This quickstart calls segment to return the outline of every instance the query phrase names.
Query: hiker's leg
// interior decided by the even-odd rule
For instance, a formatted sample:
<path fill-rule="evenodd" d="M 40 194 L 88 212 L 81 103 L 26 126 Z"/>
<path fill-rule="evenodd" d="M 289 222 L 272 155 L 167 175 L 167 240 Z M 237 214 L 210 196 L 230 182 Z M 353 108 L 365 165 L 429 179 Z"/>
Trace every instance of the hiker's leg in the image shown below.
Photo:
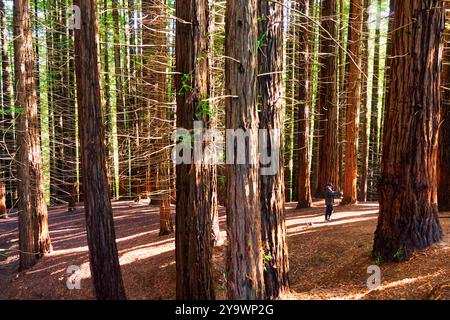
<path fill-rule="evenodd" d="M 325 217 L 327 221 L 329 218 L 330 216 L 331 218 L 332 206 L 328 205 L 326 207 L 326 217 Z"/>

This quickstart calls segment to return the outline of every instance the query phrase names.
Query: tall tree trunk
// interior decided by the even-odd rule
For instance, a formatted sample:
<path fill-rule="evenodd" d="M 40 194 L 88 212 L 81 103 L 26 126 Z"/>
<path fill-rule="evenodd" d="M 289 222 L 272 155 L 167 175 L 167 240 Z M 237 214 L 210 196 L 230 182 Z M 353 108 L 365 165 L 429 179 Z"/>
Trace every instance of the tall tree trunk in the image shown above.
<path fill-rule="evenodd" d="M 309 13 L 309 0 L 297 0 L 297 9 L 305 15 L 300 18 L 301 23 L 307 27 L 307 30 L 303 30 L 300 34 L 298 54 L 297 56 L 299 67 L 299 85 L 297 90 L 298 110 L 298 119 L 299 123 L 298 128 L 298 168 L 297 193 L 298 201 L 297 208 L 307 208 L 312 206 L 312 200 L 310 182 L 310 113 L 312 97 L 312 88 L 310 72 L 312 71 L 309 65 L 312 63 L 312 59 L 310 49 L 310 36 L 308 30 L 310 25 L 307 17 Z"/>
<path fill-rule="evenodd" d="M 386 118 L 386 114 L 387 110 L 386 105 L 389 100 L 390 71 L 390 64 L 392 56 L 392 29 L 394 9 L 394 0 L 389 0 L 389 14 L 388 29 L 386 43 L 386 51 L 384 72 L 383 95 L 383 105 L 381 127 L 381 137 L 380 141 L 384 141 L 385 129 L 384 122 Z M 383 145 L 381 144 L 380 152 L 382 153 L 383 149 Z"/>
<path fill-rule="evenodd" d="M 312 156 L 311 173 L 311 192 L 316 194 L 319 187 L 320 153 L 321 129 L 321 112 L 317 97 L 318 89 L 318 71 L 315 71 L 311 63 L 311 74 L 314 72 L 311 83 L 312 84 L 316 83 L 316 85 L 313 89 L 313 95 L 315 95 L 315 99 L 312 100 L 314 107 L 313 132 Z M 310 50 L 313 56 L 314 65 L 318 59 L 318 53 L 320 45 L 319 40 L 314 37 L 314 41 L 309 42 L 311 43 Z M 310 15 L 314 20 L 320 13 L 321 3 L 315 3 L 315 0 L 310 0 Z M 314 34 L 315 34 L 318 27 L 313 28 Z"/>
<path fill-rule="evenodd" d="M 381 16 L 381 0 L 378 0 L 378 7 L 377 11 L 374 49 L 372 90 L 371 113 L 371 119 L 369 143 L 369 201 L 375 201 L 376 199 L 380 167 L 378 162 L 379 142 L 379 118 L 378 114 L 379 106 L 379 86 L 381 82 L 379 81 L 380 61 L 380 38 Z"/>
<path fill-rule="evenodd" d="M 369 104 L 368 97 L 368 84 L 369 62 L 369 28 L 368 28 L 370 0 L 364 0 L 363 27 L 363 31 L 362 36 L 363 36 L 362 59 L 362 71 L 363 73 L 362 78 L 361 101 L 361 108 L 360 117 L 361 119 L 360 130 L 359 149 L 361 150 L 360 169 L 359 189 L 358 196 L 358 201 L 364 202 L 367 201 L 367 180 L 368 158 L 368 135 L 367 131 L 369 126 L 367 113 Z"/>
<path fill-rule="evenodd" d="M 38 0 L 34 0 L 33 2 L 33 6 L 34 14 L 32 20 L 33 18 L 34 30 L 34 39 L 35 61 L 35 71 L 36 93 L 38 110 L 40 110 L 40 105 L 41 101 L 40 94 L 40 65 L 39 61 L 40 57 L 39 40 L 39 32 L 38 9 Z M 40 119 L 40 114 L 38 111 L 38 119 Z M 38 124 L 41 124 L 40 120 Z"/>
<path fill-rule="evenodd" d="M 361 100 L 361 40 L 363 16 L 363 0 L 352 0 L 350 3 L 348 51 L 348 64 L 349 62 L 346 120 L 346 137 L 344 187 L 344 191 L 343 204 L 352 204 L 356 202 L 357 198 L 358 147 L 359 119 Z"/>
<path fill-rule="evenodd" d="M 102 47 L 103 57 L 104 88 L 103 92 L 105 104 L 104 110 L 105 116 L 105 127 L 106 143 L 108 151 L 107 165 L 110 185 L 110 188 L 115 198 L 119 198 L 118 189 L 119 181 L 116 180 L 114 161 L 114 147 L 113 143 L 112 116 L 111 89 L 111 83 L 109 59 L 110 59 L 109 48 L 109 24 L 108 19 L 109 17 L 108 12 L 109 8 L 108 4 L 108 0 L 103 0 L 103 11 L 102 15 L 103 21 L 103 28 L 102 37 L 103 45 Z"/>
<path fill-rule="evenodd" d="M 244 144 L 247 150 L 247 159 L 252 163 L 242 164 L 237 163 L 237 149 L 234 144 L 227 147 L 227 153 L 233 152 L 235 157 L 226 161 L 233 163 L 227 165 L 227 218 L 228 236 L 227 259 L 227 277 L 228 295 L 230 299 L 259 299 L 264 296 L 263 259 L 261 252 L 261 222 L 259 184 L 259 158 L 257 152 L 259 144 L 257 134 L 259 124 L 258 115 L 256 78 L 257 74 L 257 0 L 228 0 L 226 15 L 226 50 L 225 54 L 228 58 L 225 64 L 225 93 L 228 97 L 226 103 L 226 128 L 234 130 L 241 128 L 251 135 L 248 142 Z"/>
<path fill-rule="evenodd" d="M 0 199 L 0 215 L 4 218 L 8 218 L 8 207 L 13 208 L 13 196 L 14 192 L 12 179 L 13 179 L 12 171 L 15 165 L 11 158 L 14 153 L 13 115 L 12 105 L 13 107 L 10 74 L 11 73 L 9 61 L 8 46 L 8 33 L 5 6 L 4 0 L 0 0 L 0 34 L 2 51 L 1 52 L 2 74 L 2 106 L 1 129 L 1 136 L 4 137 L 4 142 L 1 146 L 1 155 L 2 159 L 1 164 L 1 168 L 2 174 L 0 178 L 0 187 L 2 191 L 4 191 Z M 7 203 L 8 198 L 11 200 Z"/>
<path fill-rule="evenodd" d="M 121 35 L 119 5 L 119 1 L 112 1 L 113 32 L 114 46 L 114 62 L 115 68 L 114 72 L 115 76 L 116 98 L 115 102 L 116 106 L 117 139 L 118 144 L 118 148 L 116 157 L 118 162 L 119 186 L 120 184 L 119 193 L 120 196 L 128 197 L 129 195 L 128 182 L 129 180 L 127 163 L 128 147 L 127 143 L 128 135 L 126 128 L 127 114 L 125 105 L 124 90 L 124 77 L 122 73 L 126 69 L 126 65 L 122 63 L 121 54 L 122 42 Z"/>
<path fill-rule="evenodd" d="M 55 128 L 57 144 L 57 163 L 55 172 L 57 184 L 56 197 L 68 205 L 68 211 L 75 210 L 76 184 L 76 150 L 75 105 L 75 91 L 73 49 L 73 31 L 68 28 L 67 5 L 67 0 L 58 0 L 59 5 L 58 9 L 60 13 L 59 24 L 57 31 L 59 35 L 59 43 L 57 43 L 58 68 L 56 89 L 57 91 L 55 99 L 54 111 L 56 120 L 55 123 Z"/>
<path fill-rule="evenodd" d="M 292 168 L 293 156 L 293 147 L 296 139 L 293 136 L 295 132 L 294 115 L 296 102 L 295 104 L 296 72 L 297 74 L 295 57 L 297 37 L 299 33 L 297 23 L 298 15 L 292 14 L 290 18 L 290 22 L 288 32 L 286 39 L 286 78 L 285 82 L 286 90 L 286 98 L 284 132 L 283 165 L 285 169 L 284 173 L 285 197 L 285 202 L 290 202 L 292 193 L 292 178 L 293 172 Z"/>
<path fill-rule="evenodd" d="M 211 117 L 211 128 L 217 130 L 219 126 L 224 120 L 224 99 L 217 99 L 224 95 L 224 88 L 223 77 L 224 63 L 223 59 L 218 59 L 219 53 L 222 57 L 224 53 L 224 48 L 223 44 L 220 40 L 225 31 L 224 28 L 224 16 L 225 8 L 212 2 L 209 2 L 210 13 L 209 24 L 209 47 L 211 59 L 209 60 L 210 66 L 209 78 L 210 80 L 210 109 L 215 116 Z M 217 202 L 216 206 L 225 205 L 226 199 L 225 167 L 222 163 L 214 167 L 214 171 L 216 184 Z M 219 211 L 214 209 L 212 220 L 212 234 L 214 246 L 218 246 L 224 243 L 220 234 L 219 215 Z"/>
<path fill-rule="evenodd" d="M 438 133 L 440 118 L 440 71 L 443 46 L 441 40 L 444 27 L 444 9 L 442 0 L 394 1 L 394 15 L 392 41 L 393 56 L 398 58 L 391 60 L 390 85 L 390 92 L 385 121 L 386 128 L 383 145 L 382 170 L 379 190 L 380 212 L 374 241 L 373 254 L 385 261 L 409 259 L 413 251 L 426 248 L 442 239 L 442 230 L 439 220 L 437 204 L 437 192 L 436 169 Z"/>
<path fill-rule="evenodd" d="M 90 254 L 90 267 L 97 299 L 125 299 L 125 292 L 122 280 L 115 238 L 115 234 L 106 169 L 106 147 L 104 143 L 104 133 L 100 73 L 98 58 L 98 44 L 97 0 L 74 0 L 74 4 L 80 8 L 81 14 L 81 29 L 75 29 L 75 49 L 78 109 L 78 122 L 80 126 L 80 139 L 83 183 L 88 246 Z"/>
<path fill-rule="evenodd" d="M 438 169 L 438 205 L 440 211 L 450 211 L 450 197 L 448 196 L 450 192 L 450 171 L 449 167 L 450 159 L 450 29 L 446 27 L 444 39 L 444 50 L 442 72 L 442 84 L 441 89 L 442 93 L 442 112 L 441 123 L 439 134 Z M 449 2 L 445 2 L 446 10 L 450 6 Z M 449 17 L 448 10 L 446 16 Z"/>
<path fill-rule="evenodd" d="M 321 126 L 323 129 L 320 144 L 320 151 L 319 178 L 318 187 L 316 191 L 316 195 L 322 195 L 323 188 L 326 183 L 331 182 L 338 188 L 340 184 L 339 179 L 338 152 L 338 114 L 336 90 L 336 71 L 337 49 L 335 42 L 337 32 L 335 16 L 336 10 L 336 0 L 325 0 L 322 2 L 321 19 L 321 36 L 320 51 L 321 55 L 319 60 L 320 64 L 320 77 L 321 83 L 319 89 L 319 101 L 320 111 L 322 115 Z"/>
<path fill-rule="evenodd" d="M 176 225 L 177 299 L 215 299 L 212 274 L 212 219 L 217 209 L 217 201 L 215 164 L 205 163 L 196 163 L 191 153 L 190 163 L 179 164 L 176 168 L 177 199 L 176 206 Z M 194 121 L 199 121 L 206 130 L 211 126 L 211 119 L 205 109 L 205 103 L 209 103 L 210 88 L 209 83 L 210 63 L 208 55 L 209 49 L 209 39 L 204 36 L 209 30 L 209 15 L 208 2 L 204 0 L 178 0 L 176 4 L 177 23 L 176 30 L 176 63 L 178 76 L 176 78 L 177 104 L 177 128 L 183 128 L 189 130 L 194 130 L 194 140 L 201 136 L 200 128 L 195 128 Z M 189 90 L 183 90 L 183 75 L 190 75 Z M 201 143 L 201 139 L 194 142 Z"/>
<path fill-rule="evenodd" d="M 169 155 L 167 149 L 169 143 L 170 129 L 168 125 L 167 96 L 167 78 L 166 74 L 167 62 L 167 39 L 163 31 L 165 27 L 165 4 L 157 0 L 144 0 L 142 8 L 145 16 L 144 25 L 147 30 L 143 32 L 143 43 L 145 48 L 144 86 L 148 118 L 147 131 L 151 154 L 148 163 L 153 180 L 152 201 L 155 196 L 160 207 L 160 235 L 166 235 L 173 232 L 173 225 L 170 206 L 170 188 L 169 165 Z"/>
<path fill-rule="evenodd" d="M 260 186 L 261 221 L 262 239 L 264 254 L 264 272 L 265 294 L 267 299 L 275 299 L 289 292 L 289 277 L 288 250 L 286 240 L 285 209 L 284 196 L 284 172 L 281 147 L 282 145 L 283 107 L 281 99 L 282 94 L 283 44 L 282 26 L 283 16 L 283 5 L 267 0 L 260 0 L 258 4 L 258 17 L 260 17 L 258 25 L 258 38 L 261 39 L 258 46 L 258 96 L 260 109 L 259 118 L 260 122 L 259 128 L 263 130 L 267 136 L 265 150 L 272 158 L 269 166 L 275 170 L 262 171 L 269 168 L 265 165 L 261 165 Z"/>
<path fill-rule="evenodd" d="M 20 147 L 17 153 L 19 201 L 19 230 L 20 270 L 26 269 L 35 264 L 36 260 L 52 249 L 48 228 L 48 215 L 45 199 L 42 166 L 42 159 L 40 141 L 34 70 L 34 58 L 31 21 L 30 16 L 30 0 L 15 0 L 14 5 L 14 68 L 16 95 L 16 107 L 22 109 L 18 118 L 18 143 Z"/>
<path fill-rule="evenodd" d="M 344 162 L 346 126 L 346 111 L 347 107 L 346 105 L 348 85 L 347 81 L 348 67 L 349 66 L 346 51 L 347 44 L 346 43 L 345 34 L 349 35 L 350 30 L 348 24 L 350 22 L 345 20 L 346 8 L 344 0 L 339 0 L 339 43 L 338 54 L 339 52 L 338 61 L 337 74 L 339 83 L 338 84 L 338 126 L 339 134 L 338 138 L 339 176 L 339 180 L 341 184 L 338 188 L 342 188 L 342 184 L 344 180 Z"/>

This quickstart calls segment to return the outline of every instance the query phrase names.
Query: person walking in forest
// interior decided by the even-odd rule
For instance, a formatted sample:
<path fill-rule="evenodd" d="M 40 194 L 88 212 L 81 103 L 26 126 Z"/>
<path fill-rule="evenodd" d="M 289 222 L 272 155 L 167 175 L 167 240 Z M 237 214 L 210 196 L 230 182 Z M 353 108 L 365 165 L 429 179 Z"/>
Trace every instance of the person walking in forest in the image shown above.
<path fill-rule="evenodd" d="M 334 202 L 335 197 L 340 197 L 343 195 L 339 192 L 335 192 L 333 189 L 334 187 L 332 183 L 327 183 L 325 187 L 325 202 L 326 206 L 325 219 L 327 221 L 331 221 L 331 216 L 334 210 L 333 206 Z"/>

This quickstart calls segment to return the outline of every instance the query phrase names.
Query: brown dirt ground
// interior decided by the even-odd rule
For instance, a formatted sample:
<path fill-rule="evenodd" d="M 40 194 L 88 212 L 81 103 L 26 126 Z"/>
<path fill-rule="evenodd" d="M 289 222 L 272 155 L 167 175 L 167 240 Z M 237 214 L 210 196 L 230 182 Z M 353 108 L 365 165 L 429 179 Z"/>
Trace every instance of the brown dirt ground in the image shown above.
<path fill-rule="evenodd" d="M 416 253 L 409 261 L 401 263 L 387 263 L 381 265 L 381 286 L 373 291 L 367 288 L 367 267 L 375 263 L 370 257 L 373 235 L 376 225 L 378 207 L 376 203 L 367 203 L 350 206 L 336 206 L 333 222 L 323 222 L 324 201 L 317 201 L 311 209 L 295 210 L 295 203 L 287 204 L 287 218 L 291 291 L 284 299 L 426 299 L 433 298 L 450 299 L 450 291 L 447 286 L 437 291 L 439 285 L 450 282 L 450 213 L 441 214 L 441 220 L 445 235 L 442 242 L 425 251 Z M 49 210 L 50 231 L 53 243 L 53 252 L 39 260 L 35 266 L 26 272 L 18 273 L 18 240 L 17 217 L 0 220 L 0 299 L 94 299 L 94 293 L 90 277 L 83 208 L 69 214 L 64 207 L 56 207 Z M 123 277 L 127 295 L 131 299 L 175 299 L 174 235 L 158 237 L 159 225 L 158 208 L 144 203 L 123 202 L 113 202 L 117 240 Z M 224 247 L 223 243 L 215 249 L 213 262 L 217 296 L 220 300 L 224 298 Z M 82 272 L 81 290 L 68 290 L 66 286 L 67 275 L 66 270 L 69 265 L 81 266 Z M 221 222 L 222 235 L 225 239 L 225 217 L 222 209 Z"/>

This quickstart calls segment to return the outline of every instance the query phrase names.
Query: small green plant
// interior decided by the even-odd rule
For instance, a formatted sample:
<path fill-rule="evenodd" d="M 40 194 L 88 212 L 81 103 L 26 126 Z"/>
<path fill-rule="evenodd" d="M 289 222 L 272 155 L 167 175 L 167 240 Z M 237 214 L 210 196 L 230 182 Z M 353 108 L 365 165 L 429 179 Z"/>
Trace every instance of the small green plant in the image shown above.
<path fill-rule="evenodd" d="M 257 45 L 257 49 L 259 49 L 261 46 L 267 35 L 267 30 L 266 30 L 258 41 Z"/>
<path fill-rule="evenodd" d="M 192 90 L 192 84 L 191 86 L 192 78 L 192 74 L 188 73 L 190 74 L 182 74 L 181 81 L 181 87 L 179 92 L 178 93 L 179 96 L 184 96 L 186 92 L 188 92 Z"/>
<path fill-rule="evenodd" d="M 209 115 L 207 116 L 211 116 L 213 115 L 212 111 L 210 107 L 209 99 L 203 99 L 199 101 L 197 105 L 197 110 L 195 113 L 195 115 L 197 119 L 201 117 L 202 114 Z"/>
<path fill-rule="evenodd" d="M 375 262 L 377 266 L 380 266 L 382 262 L 382 258 L 379 252 L 376 252 L 375 255 Z"/>
<path fill-rule="evenodd" d="M 269 254 L 264 254 L 263 256 L 263 260 L 264 264 L 268 264 L 272 259 L 272 256 Z"/>
<path fill-rule="evenodd" d="M 17 115 L 22 113 L 24 112 L 24 108 L 20 107 L 14 107 L 10 108 L 6 108 L 2 110 L 0 110 L 0 114 L 3 115 L 9 115 L 13 114 L 13 113 Z"/>
<path fill-rule="evenodd" d="M 407 253 L 407 249 L 406 245 L 404 245 L 398 249 L 394 255 L 394 259 L 395 258 L 399 260 L 404 260 L 406 257 Z"/>

